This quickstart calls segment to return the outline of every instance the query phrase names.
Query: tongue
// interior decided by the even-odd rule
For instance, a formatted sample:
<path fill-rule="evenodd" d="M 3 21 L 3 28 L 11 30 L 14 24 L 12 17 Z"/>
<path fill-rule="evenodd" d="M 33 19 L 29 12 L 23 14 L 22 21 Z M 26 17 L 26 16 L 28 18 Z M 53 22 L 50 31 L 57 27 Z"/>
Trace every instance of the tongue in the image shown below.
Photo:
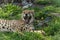
<path fill-rule="evenodd" d="M 25 20 L 26 23 L 28 23 L 28 20 Z"/>

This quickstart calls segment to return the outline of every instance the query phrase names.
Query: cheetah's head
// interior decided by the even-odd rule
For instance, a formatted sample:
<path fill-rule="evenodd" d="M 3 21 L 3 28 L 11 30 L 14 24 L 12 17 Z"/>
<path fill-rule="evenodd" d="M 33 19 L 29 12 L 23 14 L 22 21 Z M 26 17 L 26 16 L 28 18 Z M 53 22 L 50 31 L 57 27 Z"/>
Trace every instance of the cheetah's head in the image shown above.
<path fill-rule="evenodd" d="M 26 24 L 33 22 L 34 16 L 33 18 L 34 12 L 34 10 L 24 10 L 22 14 L 22 19 L 26 22 L 24 23 L 28 23 Z"/>

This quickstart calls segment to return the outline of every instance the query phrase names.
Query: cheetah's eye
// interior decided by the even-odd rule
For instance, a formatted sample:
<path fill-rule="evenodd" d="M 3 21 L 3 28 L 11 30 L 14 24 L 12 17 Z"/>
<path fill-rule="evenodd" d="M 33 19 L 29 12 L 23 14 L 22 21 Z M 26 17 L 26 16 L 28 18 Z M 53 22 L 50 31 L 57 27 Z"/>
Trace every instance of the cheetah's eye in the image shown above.
<path fill-rule="evenodd" d="M 26 17 L 28 14 L 25 14 Z"/>

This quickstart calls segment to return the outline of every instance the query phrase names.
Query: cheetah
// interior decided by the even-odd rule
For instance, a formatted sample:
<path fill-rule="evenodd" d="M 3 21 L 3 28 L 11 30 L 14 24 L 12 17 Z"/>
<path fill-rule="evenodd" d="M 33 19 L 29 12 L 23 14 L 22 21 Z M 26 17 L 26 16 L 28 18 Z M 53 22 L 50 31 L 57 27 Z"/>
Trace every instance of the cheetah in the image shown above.
<path fill-rule="evenodd" d="M 4 31 L 2 32 L 6 31 L 10 32 L 9 31 L 11 32 L 22 31 L 27 31 L 28 32 L 34 29 L 33 24 L 32 26 L 34 19 L 34 10 L 24 10 L 22 13 L 21 20 L 8 20 L 0 19 L 0 31 Z"/>

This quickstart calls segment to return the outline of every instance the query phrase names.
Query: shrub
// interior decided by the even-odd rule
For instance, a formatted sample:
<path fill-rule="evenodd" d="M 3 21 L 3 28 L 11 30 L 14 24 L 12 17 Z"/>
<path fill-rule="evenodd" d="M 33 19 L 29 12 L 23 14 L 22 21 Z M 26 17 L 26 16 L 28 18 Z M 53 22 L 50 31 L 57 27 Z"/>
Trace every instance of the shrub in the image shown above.
<path fill-rule="evenodd" d="M 34 1 L 38 4 L 43 4 L 44 5 L 52 3 L 51 2 L 51 0 L 36 0 Z"/>
<path fill-rule="evenodd" d="M 36 19 L 41 19 L 43 17 L 44 20 L 48 15 L 43 12 L 44 11 L 38 11 L 40 12 L 36 12 L 34 16 Z"/>
<path fill-rule="evenodd" d="M 51 39 L 54 40 L 60 40 L 60 31 L 58 32 L 56 32 L 58 33 L 53 36 L 51 36 Z"/>
<path fill-rule="evenodd" d="M 45 27 L 44 29 L 47 35 L 55 35 L 58 31 L 59 33 L 60 28 L 59 24 L 60 26 L 60 18 L 56 18 L 56 16 L 53 20 L 53 21 L 50 22 L 48 27 Z"/>
<path fill-rule="evenodd" d="M 54 12 L 55 8 L 55 6 L 51 6 L 53 5 L 44 7 L 43 11 L 44 10 L 46 12 Z"/>
<path fill-rule="evenodd" d="M 52 0 L 52 3 L 57 6 L 60 6 L 60 0 Z"/>
<path fill-rule="evenodd" d="M 60 13 L 60 7 L 56 7 L 55 10 L 56 13 Z"/>
<path fill-rule="evenodd" d="M 9 4 L 5 5 L 3 5 L 5 6 L 1 8 L 0 6 L 0 8 L 1 12 L 0 10 L 0 18 L 9 19 L 20 19 L 21 18 L 21 14 L 20 16 L 22 9 L 21 11 L 21 7 L 15 5 Z"/>
<path fill-rule="evenodd" d="M 51 12 L 49 13 L 53 12 L 60 13 L 60 7 L 58 7 L 50 5 L 50 6 L 43 7 L 45 8 L 42 10 L 48 13 Z"/>

